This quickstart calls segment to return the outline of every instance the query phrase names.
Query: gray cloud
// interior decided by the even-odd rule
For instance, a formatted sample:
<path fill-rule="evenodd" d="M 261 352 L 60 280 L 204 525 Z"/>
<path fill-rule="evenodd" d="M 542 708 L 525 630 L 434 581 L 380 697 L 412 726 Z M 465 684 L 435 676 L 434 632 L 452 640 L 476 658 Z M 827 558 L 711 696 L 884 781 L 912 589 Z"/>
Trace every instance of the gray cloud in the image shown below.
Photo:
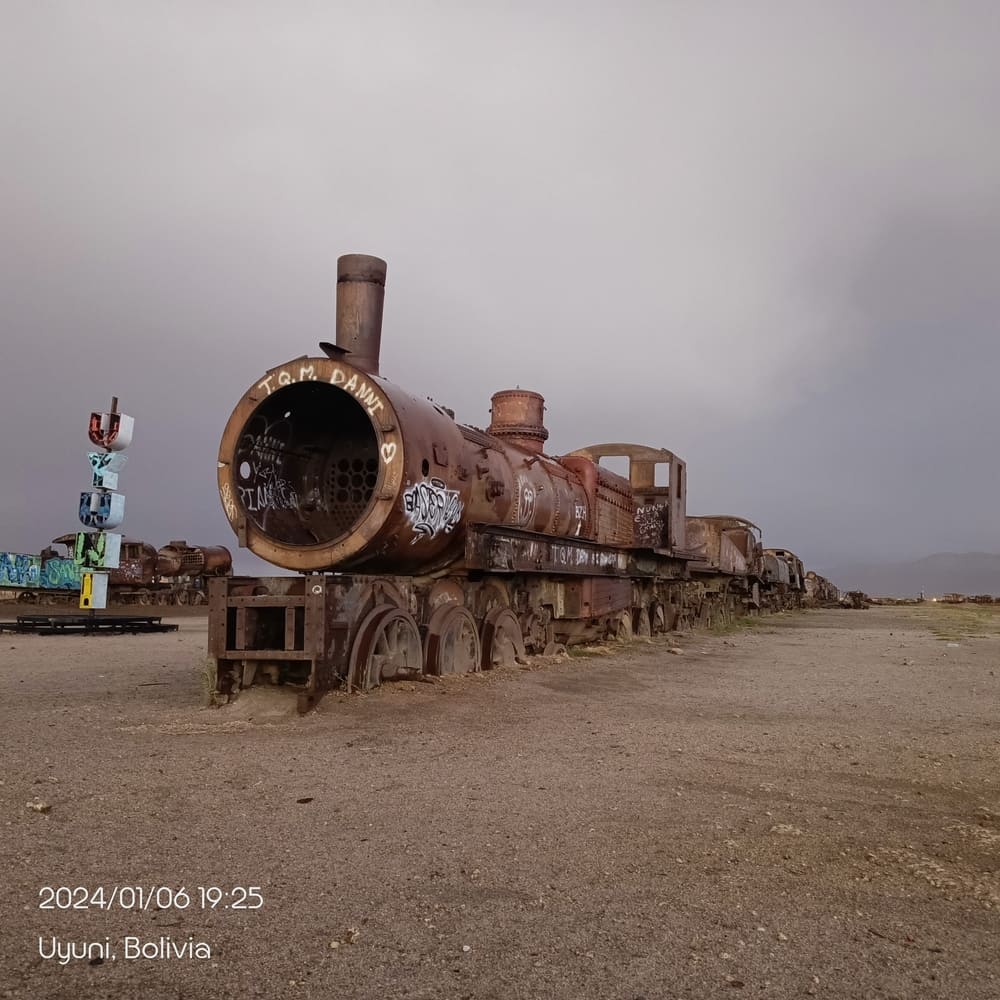
<path fill-rule="evenodd" d="M 491 392 L 517 383 L 546 394 L 553 452 L 616 438 L 671 447 L 688 459 L 692 511 L 729 510 L 758 520 L 770 539 L 822 562 L 876 551 L 899 558 L 944 548 L 997 549 L 989 430 L 999 418 L 989 374 L 997 370 L 995 263 L 1000 235 L 1000 146 L 995 129 L 1000 83 L 993 45 L 1000 19 L 995 4 L 832 3 L 564 5 L 372 4 L 352 10 L 313 4 L 24 3 L 9 12 L 0 51 L 0 123 L 8 152 L 0 166 L 0 300 L 5 331 L 2 548 L 34 549 L 75 523 L 75 494 L 86 485 L 84 420 L 117 392 L 138 426 L 123 484 L 128 500 L 127 531 L 159 543 L 181 534 L 198 541 L 233 541 L 214 490 L 215 449 L 232 405 L 261 372 L 332 337 L 335 258 L 345 251 L 377 252 L 390 262 L 382 372 L 454 407 L 460 420 L 484 425 Z"/>

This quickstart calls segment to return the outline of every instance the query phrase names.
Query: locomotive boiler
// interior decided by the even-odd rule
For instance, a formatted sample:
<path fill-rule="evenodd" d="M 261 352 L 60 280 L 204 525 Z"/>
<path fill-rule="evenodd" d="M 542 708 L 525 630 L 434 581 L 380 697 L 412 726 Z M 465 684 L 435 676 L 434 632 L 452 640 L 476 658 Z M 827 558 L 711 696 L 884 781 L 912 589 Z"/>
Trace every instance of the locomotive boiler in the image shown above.
<path fill-rule="evenodd" d="M 336 342 L 321 344 L 322 356 L 302 356 L 265 372 L 236 404 L 223 433 L 218 462 L 219 498 L 241 546 L 296 576 L 221 579 L 210 583 L 210 652 L 216 662 L 217 690 L 225 698 L 262 679 L 294 686 L 305 708 L 323 691 L 337 685 L 366 689 L 392 678 L 490 668 L 560 644 L 609 635 L 645 634 L 731 613 L 746 605 L 750 575 L 764 572 L 757 541 L 744 522 L 718 525 L 727 555 L 742 550 L 744 558 L 720 567 L 687 547 L 685 463 L 668 450 L 632 444 L 593 445 L 559 457 L 545 454 L 544 400 L 538 393 L 516 388 L 492 395 L 491 422 L 485 430 L 458 423 L 449 409 L 402 389 L 379 373 L 379 358 L 386 265 L 379 258 L 349 254 L 338 261 Z M 624 460 L 629 473 L 620 476 L 601 463 L 612 456 Z"/>

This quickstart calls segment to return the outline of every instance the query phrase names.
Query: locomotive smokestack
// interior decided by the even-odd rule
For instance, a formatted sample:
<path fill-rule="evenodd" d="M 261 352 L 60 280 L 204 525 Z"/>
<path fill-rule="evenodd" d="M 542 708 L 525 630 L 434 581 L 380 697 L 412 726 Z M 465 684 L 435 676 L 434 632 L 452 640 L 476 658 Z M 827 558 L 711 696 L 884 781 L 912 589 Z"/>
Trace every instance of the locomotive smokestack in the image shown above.
<path fill-rule="evenodd" d="M 351 364 L 373 375 L 379 374 L 379 359 L 385 282 L 387 265 L 384 260 L 370 255 L 350 254 L 338 258 L 336 313 L 336 346 L 351 353 L 348 360 Z"/>

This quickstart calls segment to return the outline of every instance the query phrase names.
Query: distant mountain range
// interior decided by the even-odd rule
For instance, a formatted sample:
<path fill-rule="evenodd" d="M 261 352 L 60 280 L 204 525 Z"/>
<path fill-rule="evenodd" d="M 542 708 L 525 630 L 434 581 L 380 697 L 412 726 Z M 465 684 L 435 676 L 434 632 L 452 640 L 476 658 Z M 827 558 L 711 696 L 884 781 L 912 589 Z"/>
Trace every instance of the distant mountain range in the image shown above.
<path fill-rule="evenodd" d="M 975 552 L 962 554 L 948 553 L 935 554 L 914 561 L 879 565 L 847 565 L 821 572 L 842 590 L 861 590 L 872 596 L 917 596 L 922 592 L 928 597 L 951 593 L 1000 595 L 1000 554 Z"/>

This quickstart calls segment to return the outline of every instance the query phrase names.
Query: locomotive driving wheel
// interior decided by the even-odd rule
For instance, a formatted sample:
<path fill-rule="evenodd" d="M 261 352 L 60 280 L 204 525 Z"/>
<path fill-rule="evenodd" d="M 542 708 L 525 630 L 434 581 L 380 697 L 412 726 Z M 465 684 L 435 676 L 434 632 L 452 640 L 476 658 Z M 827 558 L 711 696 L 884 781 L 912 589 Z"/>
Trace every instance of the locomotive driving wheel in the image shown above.
<path fill-rule="evenodd" d="M 496 607 L 486 614 L 481 631 L 482 669 L 488 669 L 511 666 L 525 659 L 525 646 L 518 619 L 508 607 Z"/>
<path fill-rule="evenodd" d="M 474 618 L 467 608 L 454 605 L 444 605 L 435 610 L 430 619 L 424 648 L 427 673 L 435 675 L 475 672 L 481 670 L 481 645 Z"/>
<path fill-rule="evenodd" d="M 610 619 L 608 628 L 609 632 L 609 637 L 618 642 L 626 643 L 632 640 L 633 634 L 632 616 L 631 611 L 627 611 Z"/>
<path fill-rule="evenodd" d="M 383 680 L 390 680 L 421 673 L 423 658 L 419 633 L 416 622 L 406 611 L 386 605 L 379 605 L 366 616 L 359 627 L 352 647 L 348 681 L 352 687 L 367 690 L 377 687 Z"/>
<path fill-rule="evenodd" d="M 632 629 L 634 635 L 645 638 L 652 636 L 651 616 L 652 608 L 647 606 L 641 606 L 632 608 Z"/>
<path fill-rule="evenodd" d="M 658 635 L 663 634 L 667 630 L 665 609 L 663 604 L 659 601 L 654 601 L 650 606 L 648 610 L 648 615 L 651 635 Z"/>

